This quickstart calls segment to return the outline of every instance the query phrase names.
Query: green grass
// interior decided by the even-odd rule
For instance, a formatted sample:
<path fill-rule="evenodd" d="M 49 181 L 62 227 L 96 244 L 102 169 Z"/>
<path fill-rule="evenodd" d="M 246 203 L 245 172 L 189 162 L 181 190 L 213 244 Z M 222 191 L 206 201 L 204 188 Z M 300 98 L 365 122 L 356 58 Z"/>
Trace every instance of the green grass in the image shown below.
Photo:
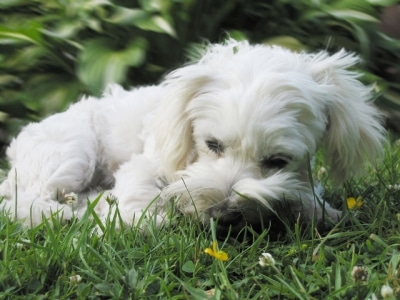
<path fill-rule="evenodd" d="M 267 230 L 261 234 L 248 234 L 248 238 L 242 241 L 228 240 L 218 242 L 218 247 L 229 254 L 229 261 L 219 261 L 204 253 L 204 249 L 211 246 L 215 236 L 215 230 L 213 225 L 206 229 L 187 217 L 176 215 L 163 228 L 156 228 L 152 220 L 142 220 L 144 229 L 122 227 L 119 232 L 113 229 L 119 217 L 111 218 L 105 234 L 100 237 L 93 232 L 98 222 L 90 209 L 82 219 L 63 224 L 55 218 L 35 228 L 26 229 L 3 214 L 0 218 L 0 299 L 225 299 L 370 299 L 373 293 L 381 300 L 381 286 L 389 284 L 395 295 L 391 299 L 400 298 L 400 190 L 395 190 L 393 186 L 400 183 L 400 143 L 387 146 L 385 159 L 379 167 L 368 170 L 363 178 L 349 182 L 341 189 L 332 187 L 328 179 L 321 178 L 326 185 L 326 197 L 342 208 L 347 197 L 363 195 L 365 204 L 357 210 L 344 210 L 344 219 L 329 231 L 321 232 L 312 226 L 305 228 L 298 224 L 290 225 L 289 231 L 279 236 L 277 240 L 270 240 Z M 355 266 L 363 266 L 368 273 L 368 280 L 353 280 L 352 271 Z M 277 263 L 273 266 L 260 267 L 259 256 L 265 252 L 270 253 Z M 315 173 L 322 166 L 317 161 Z"/>

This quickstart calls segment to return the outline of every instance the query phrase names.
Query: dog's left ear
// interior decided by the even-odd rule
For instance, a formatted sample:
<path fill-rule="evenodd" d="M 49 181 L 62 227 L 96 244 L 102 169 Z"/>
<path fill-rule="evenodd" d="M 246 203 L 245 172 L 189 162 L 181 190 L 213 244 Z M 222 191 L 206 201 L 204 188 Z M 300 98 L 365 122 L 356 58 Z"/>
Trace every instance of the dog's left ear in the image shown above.
<path fill-rule="evenodd" d="M 153 129 L 155 134 L 155 145 L 158 157 L 159 157 L 160 175 L 166 178 L 168 181 L 175 180 L 174 175 L 176 171 L 184 169 L 187 164 L 195 158 L 192 131 L 192 125 L 187 113 L 186 108 L 189 102 L 201 92 L 201 87 L 211 80 L 207 67 L 198 64 L 194 64 L 180 68 L 169 74 L 161 85 L 165 92 L 162 96 L 163 98 L 159 106 Z"/>
<path fill-rule="evenodd" d="M 353 175 L 357 175 L 362 169 L 362 164 L 366 161 L 374 162 L 383 154 L 384 129 L 381 124 L 381 115 L 371 102 L 371 88 L 364 85 L 358 80 L 359 75 L 355 72 L 348 69 L 358 63 L 358 57 L 343 50 L 329 57 L 324 51 L 314 56 L 311 62 L 312 77 L 322 86 L 327 87 L 326 96 L 326 109 L 329 121 L 324 141 L 325 145 L 325 154 L 327 162 L 330 166 L 333 178 L 338 183 L 342 182 Z"/>

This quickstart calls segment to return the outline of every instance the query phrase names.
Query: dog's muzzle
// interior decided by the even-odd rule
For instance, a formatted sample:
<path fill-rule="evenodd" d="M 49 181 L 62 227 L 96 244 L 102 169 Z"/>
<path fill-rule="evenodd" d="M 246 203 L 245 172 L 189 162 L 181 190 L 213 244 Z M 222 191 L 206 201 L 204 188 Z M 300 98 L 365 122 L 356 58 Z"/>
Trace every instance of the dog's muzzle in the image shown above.
<path fill-rule="evenodd" d="M 211 217 L 218 221 L 218 225 L 221 226 L 226 227 L 238 225 L 239 223 L 243 221 L 243 215 L 241 211 L 237 209 L 231 209 L 227 211 L 221 211 L 217 209 L 211 209 L 209 213 Z"/>
<path fill-rule="evenodd" d="M 212 207 L 208 210 L 208 216 L 216 221 L 216 232 L 219 237 L 225 237 L 229 234 L 236 234 L 246 226 L 246 221 L 243 213 L 239 208 L 234 206 L 230 206 L 228 201 L 224 201 L 224 202 L 216 206 Z"/>

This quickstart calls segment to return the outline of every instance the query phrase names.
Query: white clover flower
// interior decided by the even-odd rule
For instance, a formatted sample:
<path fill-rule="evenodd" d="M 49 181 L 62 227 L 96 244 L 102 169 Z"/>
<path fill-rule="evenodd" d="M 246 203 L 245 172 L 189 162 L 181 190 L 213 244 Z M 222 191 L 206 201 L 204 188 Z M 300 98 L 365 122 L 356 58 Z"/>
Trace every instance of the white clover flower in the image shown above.
<path fill-rule="evenodd" d="M 395 191 L 399 191 L 400 189 L 400 184 L 395 184 L 393 185 L 387 185 L 388 190 Z"/>
<path fill-rule="evenodd" d="M 381 295 L 384 299 L 388 299 L 392 297 L 393 297 L 393 289 L 388 285 L 383 285 L 381 289 Z"/>
<path fill-rule="evenodd" d="M 74 276 L 70 276 L 69 279 L 71 284 L 75 284 L 79 283 L 82 279 L 80 275 L 72 275 Z"/>
<path fill-rule="evenodd" d="M 105 197 L 106 202 L 111 206 L 115 204 L 116 202 L 117 204 L 117 197 L 115 196 L 111 193 L 109 194 Z"/>
<path fill-rule="evenodd" d="M 271 254 L 269 253 L 262 253 L 262 254 L 259 258 L 259 262 L 260 266 L 264 267 L 269 266 L 275 266 L 275 261 Z"/>
<path fill-rule="evenodd" d="M 367 299 L 369 300 L 378 300 L 377 296 L 373 293 L 371 296 L 372 297 Z"/>
<path fill-rule="evenodd" d="M 75 193 L 72 192 L 64 195 L 65 203 L 69 205 L 73 205 L 77 202 L 78 198 L 78 195 Z"/>
<path fill-rule="evenodd" d="M 318 170 L 317 175 L 317 179 L 320 181 L 324 176 L 327 172 L 326 168 L 322 167 Z"/>
<path fill-rule="evenodd" d="M 366 282 L 368 279 L 368 273 L 367 269 L 363 266 L 354 266 L 352 271 L 351 273 L 352 279 L 356 282 Z"/>
<path fill-rule="evenodd" d="M 72 238 L 72 246 L 75 251 L 76 248 L 77 250 L 79 245 L 78 242 L 79 242 L 77 238 Z"/>
<path fill-rule="evenodd" d="M 30 240 L 26 239 L 21 239 L 22 243 L 17 243 L 14 245 L 18 248 L 23 248 L 27 246 L 29 243 L 30 245 Z"/>

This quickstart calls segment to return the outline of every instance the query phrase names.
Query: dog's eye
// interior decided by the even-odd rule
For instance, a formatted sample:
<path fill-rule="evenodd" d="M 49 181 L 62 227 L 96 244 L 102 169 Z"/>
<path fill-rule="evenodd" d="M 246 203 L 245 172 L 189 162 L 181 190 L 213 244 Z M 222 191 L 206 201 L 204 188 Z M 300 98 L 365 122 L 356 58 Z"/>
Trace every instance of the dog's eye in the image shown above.
<path fill-rule="evenodd" d="M 224 146 L 222 142 L 216 139 L 208 139 L 210 140 L 206 140 L 205 142 L 208 148 L 213 152 L 217 154 L 220 154 L 224 152 Z"/>
<path fill-rule="evenodd" d="M 261 165 L 266 168 L 273 169 L 281 169 L 285 167 L 286 167 L 290 160 L 290 157 L 289 157 L 282 155 L 273 155 L 273 156 L 265 158 L 262 160 Z"/>

